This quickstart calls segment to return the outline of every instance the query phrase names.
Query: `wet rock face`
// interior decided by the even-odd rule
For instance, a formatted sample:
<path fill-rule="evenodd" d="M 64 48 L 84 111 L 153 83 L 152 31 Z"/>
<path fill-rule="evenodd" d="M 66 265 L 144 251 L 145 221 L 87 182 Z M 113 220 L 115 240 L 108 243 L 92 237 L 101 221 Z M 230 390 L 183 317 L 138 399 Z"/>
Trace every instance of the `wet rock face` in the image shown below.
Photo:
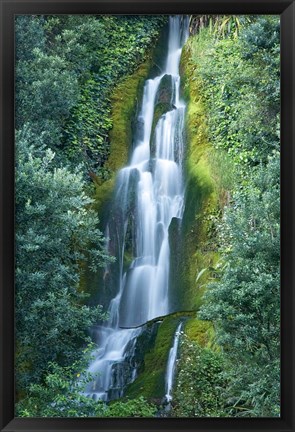
<path fill-rule="evenodd" d="M 155 148 L 155 129 L 158 122 L 161 116 L 175 108 L 174 107 L 172 102 L 174 96 L 173 91 L 174 87 L 173 83 L 172 76 L 166 73 L 162 78 L 158 89 L 156 94 L 155 101 L 154 114 L 152 127 L 150 148 L 151 150 L 151 156 L 154 157 L 156 149 Z"/>
<path fill-rule="evenodd" d="M 138 374 L 142 370 L 144 363 L 144 355 L 154 346 L 160 322 L 156 322 L 149 325 L 144 326 L 141 334 L 137 338 L 130 340 L 126 348 L 124 361 L 115 363 L 112 368 L 112 382 L 111 387 L 108 391 L 108 399 L 113 400 L 118 399 L 124 395 L 124 391 L 127 386 L 135 380 Z"/>
<path fill-rule="evenodd" d="M 143 140 L 144 136 L 144 119 L 141 117 L 137 116 L 133 123 L 133 138 L 132 149 L 133 151 L 135 147 L 138 142 Z"/>
<path fill-rule="evenodd" d="M 108 269 L 104 272 L 101 287 L 103 288 L 100 302 L 104 307 L 108 307 L 110 300 L 117 294 L 120 281 L 120 269 L 123 251 L 122 247 L 124 236 L 126 237 L 125 242 L 125 246 L 123 260 L 125 267 L 133 261 L 134 251 L 136 248 L 134 230 L 134 220 L 136 217 L 136 189 L 139 178 L 139 173 L 137 169 L 132 169 L 129 174 L 129 187 L 127 193 L 123 190 L 118 193 L 109 211 L 109 231 L 107 235 L 109 239 L 108 250 L 111 255 L 116 257 L 116 261 L 108 266 Z M 122 179 L 118 176 L 117 184 L 122 183 Z"/>
<path fill-rule="evenodd" d="M 117 399 L 123 396 L 124 388 L 133 381 L 134 377 L 134 368 L 133 364 L 128 361 L 128 357 L 127 356 L 124 362 L 119 362 L 114 364 L 112 370 L 112 387 L 108 391 L 108 399 L 111 400 Z"/>
<path fill-rule="evenodd" d="M 141 367 L 142 367 L 145 353 L 149 351 L 150 348 L 154 346 L 156 337 L 157 335 L 158 329 L 161 323 L 162 322 L 158 321 L 146 326 L 141 334 L 137 339 L 137 341 L 134 352 L 134 360 L 137 366 L 136 366 L 139 371 Z"/>
<path fill-rule="evenodd" d="M 154 78 L 160 74 L 165 70 L 166 58 L 167 49 L 168 45 L 169 33 L 169 23 L 167 18 L 167 24 L 165 25 L 164 26 L 162 30 L 156 46 L 154 49 L 153 54 L 153 64 L 150 70 L 149 74 L 149 78 L 153 79 Z"/>
<path fill-rule="evenodd" d="M 162 79 L 157 92 L 155 101 L 155 105 L 160 104 L 170 104 L 172 109 L 173 93 L 173 87 L 172 76 L 167 74 L 165 74 Z"/>

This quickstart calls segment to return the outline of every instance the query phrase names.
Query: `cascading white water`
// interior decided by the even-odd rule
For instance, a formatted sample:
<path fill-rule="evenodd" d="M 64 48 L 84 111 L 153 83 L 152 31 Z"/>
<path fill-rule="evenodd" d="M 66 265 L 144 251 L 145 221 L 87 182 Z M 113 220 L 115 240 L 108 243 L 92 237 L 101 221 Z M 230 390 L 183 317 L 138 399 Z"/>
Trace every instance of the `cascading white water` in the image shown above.
<path fill-rule="evenodd" d="M 174 378 L 175 374 L 175 368 L 178 350 L 179 341 L 180 337 L 180 332 L 182 328 L 183 323 L 180 323 L 177 328 L 174 338 L 173 346 L 171 348 L 169 352 L 168 363 L 167 361 L 166 378 L 166 392 L 165 396 L 167 403 L 171 402 L 172 398 L 172 394 Z"/>
<path fill-rule="evenodd" d="M 142 330 L 137 327 L 156 317 L 169 313 L 169 263 L 170 259 L 169 236 L 169 226 L 173 218 L 181 218 L 183 213 L 184 199 L 184 189 L 182 175 L 183 141 L 183 132 L 185 105 L 180 99 L 179 90 L 180 81 L 179 68 L 181 48 L 188 35 L 188 18 L 183 16 L 174 16 L 169 18 L 169 34 L 167 60 L 164 72 L 155 78 L 147 80 L 145 84 L 141 109 L 138 119 L 143 128 L 135 146 L 129 165 L 121 170 L 118 174 L 115 199 L 116 226 L 108 226 L 107 235 L 117 244 L 116 255 L 119 267 L 119 279 L 117 295 L 110 301 L 108 322 L 96 329 L 96 338 L 99 348 L 94 354 L 95 359 L 89 368 L 89 372 L 98 373 L 98 378 L 87 388 L 87 394 L 100 400 L 107 400 L 122 396 L 125 385 L 136 378 L 136 369 L 134 365 L 121 372 L 131 358 L 136 345 L 136 339 Z M 169 77 L 171 84 L 171 108 L 160 117 L 153 134 L 154 109 L 163 77 Z M 133 259 L 126 271 L 123 264 L 126 242 L 127 229 L 131 222 L 133 227 Z M 153 143 L 154 152 L 150 152 Z"/>

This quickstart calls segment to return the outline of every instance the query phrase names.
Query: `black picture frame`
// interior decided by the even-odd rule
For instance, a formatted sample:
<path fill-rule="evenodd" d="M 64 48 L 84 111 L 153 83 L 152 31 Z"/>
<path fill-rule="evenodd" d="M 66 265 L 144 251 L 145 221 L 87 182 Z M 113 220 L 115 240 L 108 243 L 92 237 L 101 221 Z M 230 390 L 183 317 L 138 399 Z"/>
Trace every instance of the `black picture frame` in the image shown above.
<path fill-rule="evenodd" d="M 295 430 L 294 369 L 294 356 L 295 338 L 293 313 L 295 312 L 294 303 L 294 223 L 294 167 L 295 85 L 294 81 L 295 73 L 295 1 L 279 0 L 206 0 L 186 0 L 182 2 L 178 0 L 131 0 L 127 1 L 111 0 L 30 0 L 0 0 L 1 8 L 1 136 L 0 159 L 1 163 L 0 200 L 1 240 L 0 244 L 1 280 L 0 320 L 1 344 L 0 358 L 1 372 L 0 421 L 1 431 L 9 432 L 16 431 L 119 431 L 123 430 L 138 431 L 164 431 L 169 430 L 212 431 L 281 431 L 290 432 Z M 263 14 L 280 14 L 281 18 L 281 140 L 282 144 L 281 167 L 281 265 L 281 353 L 282 357 L 281 380 L 281 418 L 256 418 L 223 419 L 203 418 L 147 419 L 133 418 L 127 419 L 101 418 L 14 418 L 14 18 L 15 14 L 104 14 L 102 13 L 123 14 L 169 14 L 182 13 Z"/>

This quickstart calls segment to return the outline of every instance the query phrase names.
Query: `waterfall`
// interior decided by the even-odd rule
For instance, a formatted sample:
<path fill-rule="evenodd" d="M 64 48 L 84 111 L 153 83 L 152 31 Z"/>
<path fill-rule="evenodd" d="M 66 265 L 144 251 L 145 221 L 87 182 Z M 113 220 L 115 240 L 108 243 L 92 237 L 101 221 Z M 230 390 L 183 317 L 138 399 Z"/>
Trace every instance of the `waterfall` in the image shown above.
<path fill-rule="evenodd" d="M 109 306 L 109 320 L 95 329 L 95 340 L 99 347 L 94 354 L 95 360 L 89 365 L 89 372 L 97 373 L 98 377 L 87 387 L 86 394 L 99 400 L 108 400 L 121 397 L 125 386 L 136 378 L 136 363 L 134 359 L 137 338 L 142 331 L 140 327 L 152 318 L 169 314 L 169 263 L 170 259 L 169 238 L 169 226 L 173 218 L 182 218 L 184 207 L 184 190 L 182 166 L 184 139 L 183 135 L 185 104 L 180 98 L 179 89 L 180 84 L 179 65 L 182 46 L 188 36 L 188 18 L 184 16 L 169 17 L 169 33 L 166 65 L 162 74 L 145 82 L 141 107 L 137 120 L 138 128 L 135 145 L 129 164 L 118 173 L 113 204 L 107 228 L 108 243 L 110 251 L 117 259 L 117 291 Z M 164 102 L 167 109 L 162 114 L 155 125 L 155 111 Z M 131 259 L 127 267 L 125 261 L 127 250 Z"/>
<path fill-rule="evenodd" d="M 180 332 L 182 328 L 183 323 L 180 323 L 177 328 L 174 338 L 173 346 L 171 348 L 169 352 L 169 355 L 167 364 L 166 377 L 166 393 L 165 397 L 167 402 L 171 402 L 172 398 L 172 394 L 174 378 L 175 374 L 175 368 L 177 356 L 179 341 L 180 336 Z"/>

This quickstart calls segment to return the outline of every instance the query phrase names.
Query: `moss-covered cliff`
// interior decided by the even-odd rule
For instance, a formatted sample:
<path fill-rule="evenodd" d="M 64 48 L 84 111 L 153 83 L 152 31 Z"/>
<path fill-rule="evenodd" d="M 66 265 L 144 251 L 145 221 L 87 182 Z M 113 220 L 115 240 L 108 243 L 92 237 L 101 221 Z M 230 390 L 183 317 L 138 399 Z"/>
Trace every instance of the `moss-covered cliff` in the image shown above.
<path fill-rule="evenodd" d="M 181 226 L 181 234 L 175 242 L 172 258 L 175 262 L 174 271 L 171 275 L 171 283 L 173 291 L 174 308 L 181 308 L 186 310 L 199 309 L 203 292 L 206 284 L 212 275 L 212 271 L 218 259 L 217 247 L 215 235 L 214 221 L 220 210 L 219 191 L 212 168 L 211 160 L 214 150 L 208 141 L 206 112 L 202 97 L 201 80 L 197 78 L 190 59 L 190 45 L 189 40 L 183 50 L 181 61 L 182 91 L 187 104 L 186 117 L 186 149 L 184 170 L 186 186 L 185 201 L 185 209 Z M 176 254 L 178 259 L 173 258 Z"/>

